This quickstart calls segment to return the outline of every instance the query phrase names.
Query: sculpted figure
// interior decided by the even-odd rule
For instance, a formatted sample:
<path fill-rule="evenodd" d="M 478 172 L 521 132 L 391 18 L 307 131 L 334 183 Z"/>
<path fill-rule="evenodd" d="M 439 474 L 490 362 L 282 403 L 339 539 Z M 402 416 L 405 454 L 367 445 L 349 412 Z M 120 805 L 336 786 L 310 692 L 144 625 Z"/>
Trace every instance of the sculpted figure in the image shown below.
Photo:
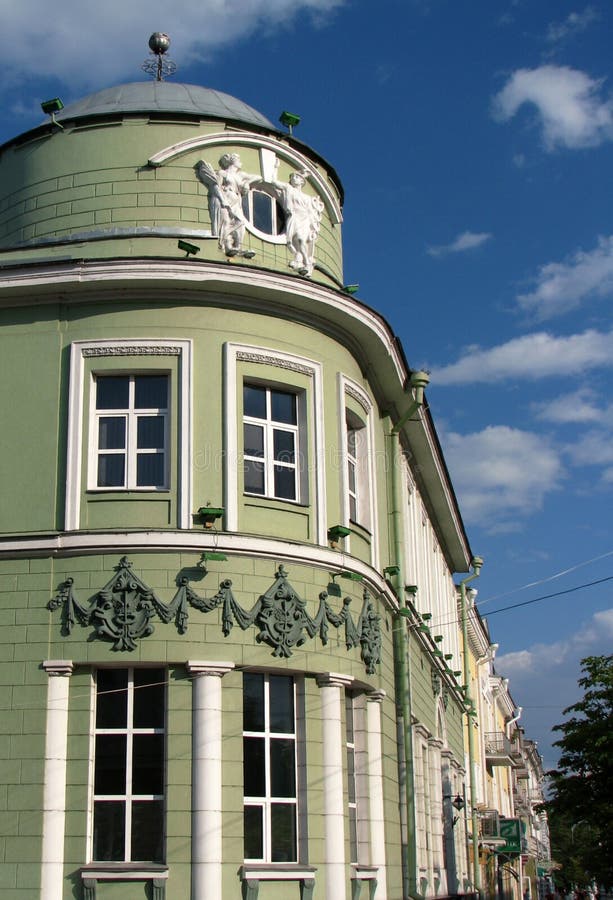
<path fill-rule="evenodd" d="M 306 181 L 306 172 L 295 172 L 290 175 L 289 184 L 275 181 L 271 182 L 274 193 L 286 214 L 286 244 L 295 256 L 289 265 L 301 275 L 311 275 L 313 270 L 315 243 L 319 232 L 324 205 L 318 197 L 308 196 L 301 191 Z"/>
<path fill-rule="evenodd" d="M 243 173 L 239 155 L 235 153 L 226 153 L 219 160 L 219 168 L 216 172 L 209 163 L 204 160 L 199 161 L 195 166 L 198 179 L 208 188 L 208 200 L 212 233 L 218 237 L 219 247 L 227 256 L 240 256 L 251 258 L 255 255 L 253 251 L 243 251 L 242 246 L 245 229 L 245 218 L 242 207 L 242 197 L 248 192 L 251 185 L 261 180 L 261 176 Z"/>

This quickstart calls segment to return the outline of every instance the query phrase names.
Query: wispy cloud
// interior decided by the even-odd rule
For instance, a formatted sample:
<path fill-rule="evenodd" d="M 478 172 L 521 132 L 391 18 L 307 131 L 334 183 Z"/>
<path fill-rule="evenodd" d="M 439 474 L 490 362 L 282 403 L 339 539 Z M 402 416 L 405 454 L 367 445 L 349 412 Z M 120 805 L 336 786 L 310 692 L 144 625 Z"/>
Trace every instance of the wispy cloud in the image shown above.
<path fill-rule="evenodd" d="M 546 377 L 583 373 L 591 369 L 613 367 L 613 331 L 605 332 L 587 330 L 582 333 L 568 336 L 556 336 L 542 331 L 513 339 L 503 344 L 487 349 L 476 346 L 467 347 L 458 361 L 439 369 L 433 368 L 432 383 L 436 385 L 457 385 L 471 383 L 488 383 L 510 379 L 516 380 L 531 381 Z"/>
<path fill-rule="evenodd" d="M 444 256 L 449 254 L 465 252 L 481 246 L 493 237 L 492 233 L 484 232 L 477 232 L 465 231 L 460 234 L 449 244 L 432 246 L 427 247 L 427 253 L 434 257 Z"/>
<path fill-rule="evenodd" d="M 613 425 L 613 404 L 603 405 L 599 404 L 596 392 L 586 387 L 582 387 L 573 392 L 563 394 L 547 402 L 539 402 L 532 404 L 533 414 L 540 420 L 560 425 L 573 424 L 588 424 Z"/>
<path fill-rule="evenodd" d="M 599 237 L 596 248 L 589 251 L 579 250 L 563 262 L 551 262 L 541 266 L 535 279 L 534 289 L 517 297 L 518 304 L 524 310 L 534 315 L 537 319 L 544 320 L 577 308 L 588 298 L 613 296 L 613 236 Z"/>
<path fill-rule="evenodd" d="M 535 69 L 522 69 L 515 71 L 493 101 L 494 117 L 504 122 L 514 117 L 525 103 L 535 108 L 544 146 L 549 152 L 561 146 L 572 149 L 596 146 L 613 138 L 613 103 L 610 98 L 603 96 L 603 81 L 590 78 L 585 72 L 567 67 L 552 65 L 544 65 Z"/>
<path fill-rule="evenodd" d="M 547 28 L 546 39 L 550 44 L 558 44 L 568 40 L 577 34 L 583 32 L 600 18 L 599 12 L 593 6 L 588 6 L 580 12 L 571 12 L 563 21 L 551 22 Z"/>
<path fill-rule="evenodd" d="M 514 520 L 528 515 L 541 508 L 545 495 L 559 487 L 564 474 L 559 453 L 543 435 L 506 426 L 489 426 L 481 431 L 469 434 L 443 433 L 442 441 L 465 520 L 477 524 L 488 531 L 506 531 L 514 527 Z"/>
<path fill-rule="evenodd" d="M 23 3 L 3 4 L 3 85 L 18 84 L 27 78 L 55 76 L 77 92 L 92 85 L 107 84 L 126 77 L 137 78 L 140 61 L 147 56 L 147 22 L 171 35 L 172 43 L 170 55 L 182 65 L 205 59 L 214 51 L 246 37 L 257 30 L 289 26 L 299 14 L 309 13 L 316 25 L 329 14 L 344 4 L 345 0 L 252 0 L 242 3 L 228 3 L 217 0 L 185 0 L 173 8 L 160 0 L 108 0 L 104 3 L 85 3 L 80 0 L 66 0 L 54 5 L 52 16 L 45 0 L 29 0 Z"/>

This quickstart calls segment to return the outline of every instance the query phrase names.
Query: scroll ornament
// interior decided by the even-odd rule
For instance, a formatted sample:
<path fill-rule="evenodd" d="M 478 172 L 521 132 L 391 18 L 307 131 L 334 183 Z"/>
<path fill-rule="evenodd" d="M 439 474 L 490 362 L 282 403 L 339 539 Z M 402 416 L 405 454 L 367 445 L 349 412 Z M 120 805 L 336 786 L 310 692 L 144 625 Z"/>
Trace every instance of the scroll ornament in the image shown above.
<path fill-rule="evenodd" d="M 215 594 L 208 598 L 198 596 L 185 576 L 178 577 L 178 589 L 170 604 L 165 604 L 132 570 L 132 564 L 124 555 L 116 567 L 114 575 L 86 604 L 78 601 L 72 576 L 59 586 L 57 595 L 46 605 L 52 611 L 62 608 L 62 632 L 69 636 L 75 625 L 92 626 L 94 631 L 90 639 L 98 638 L 113 642 L 114 651 L 131 651 L 137 648 L 137 641 L 154 633 L 154 617 L 166 624 L 173 622 L 181 635 L 187 632 L 190 608 L 205 613 L 221 608 L 222 632 L 227 638 L 236 623 L 243 632 L 252 626 L 257 629 L 256 641 L 272 647 L 274 657 L 290 658 L 293 650 L 318 635 L 323 645 L 327 645 L 329 625 L 338 629 L 344 626 L 347 651 L 360 645 L 362 658 L 368 674 L 374 674 L 381 659 L 381 635 L 380 620 L 368 591 L 364 589 L 361 613 L 356 624 L 349 610 L 351 598 L 345 597 L 340 612 L 335 612 L 329 602 L 327 591 L 320 592 L 317 612 L 312 618 L 307 611 L 307 602 L 300 597 L 288 581 L 288 573 L 280 564 L 273 583 L 250 610 L 245 610 L 234 597 L 231 579 L 223 580 Z"/>

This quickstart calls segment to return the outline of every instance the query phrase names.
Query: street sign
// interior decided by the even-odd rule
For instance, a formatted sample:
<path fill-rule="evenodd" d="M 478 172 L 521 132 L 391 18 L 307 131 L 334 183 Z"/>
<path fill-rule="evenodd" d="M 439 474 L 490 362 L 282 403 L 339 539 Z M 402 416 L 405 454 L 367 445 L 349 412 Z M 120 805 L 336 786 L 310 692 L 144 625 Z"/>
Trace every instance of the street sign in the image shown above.
<path fill-rule="evenodd" d="M 500 818 L 499 823 L 499 833 L 500 837 L 505 839 L 505 845 L 497 849 L 498 853 L 506 855 L 515 855 L 519 856 L 521 853 L 521 831 L 520 820 L 517 818 Z"/>

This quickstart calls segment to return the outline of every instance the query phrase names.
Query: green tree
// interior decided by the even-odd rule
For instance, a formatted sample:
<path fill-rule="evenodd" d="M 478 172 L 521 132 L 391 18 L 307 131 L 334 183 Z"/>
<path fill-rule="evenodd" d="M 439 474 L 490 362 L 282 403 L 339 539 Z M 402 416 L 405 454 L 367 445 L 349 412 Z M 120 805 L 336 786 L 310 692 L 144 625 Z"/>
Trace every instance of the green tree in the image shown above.
<path fill-rule="evenodd" d="M 553 744 L 562 750 L 557 769 L 549 773 L 551 784 L 551 795 L 546 804 L 549 820 L 553 859 L 562 864 L 557 876 L 565 885 L 574 882 L 586 884 L 595 879 L 598 884 L 610 888 L 613 884 L 613 656 L 589 656 L 581 661 L 583 675 L 578 682 L 584 691 L 583 698 L 563 711 L 568 719 L 553 729 L 563 735 Z"/>

